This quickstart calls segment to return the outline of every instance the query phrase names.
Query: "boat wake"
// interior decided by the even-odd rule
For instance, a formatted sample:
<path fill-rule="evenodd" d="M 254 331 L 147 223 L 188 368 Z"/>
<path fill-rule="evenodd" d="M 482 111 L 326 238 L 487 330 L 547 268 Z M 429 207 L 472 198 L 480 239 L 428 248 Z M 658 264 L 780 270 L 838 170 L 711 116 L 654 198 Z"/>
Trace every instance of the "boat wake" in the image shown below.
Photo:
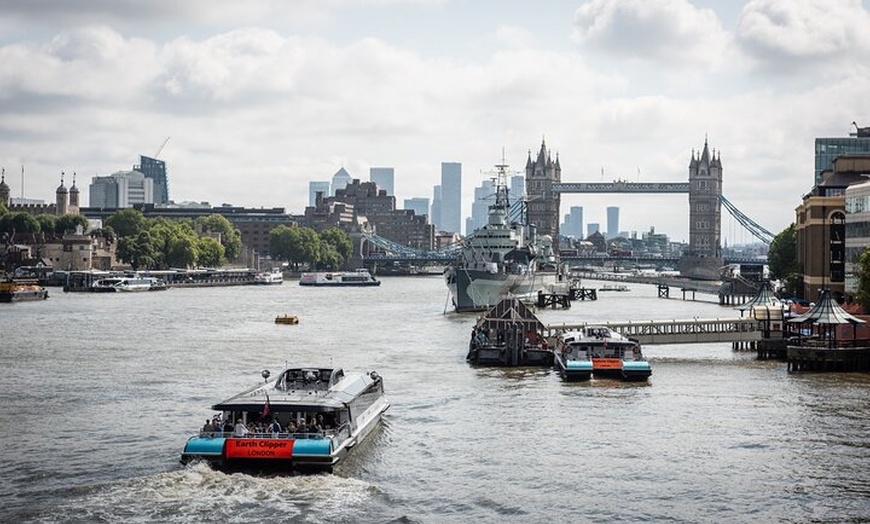
<path fill-rule="evenodd" d="M 380 491 L 372 484 L 356 479 L 327 474 L 255 476 L 243 474 L 227 474 L 214 470 L 204 463 L 194 463 L 186 467 L 164 473 L 86 488 L 79 488 L 62 503 L 35 514 L 20 515 L 21 521 L 34 522 L 201 522 L 244 523 L 269 521 L 281 514 L 281 522 L 352 522 L 369 512 L 364 509 L 379 505 Z"/>

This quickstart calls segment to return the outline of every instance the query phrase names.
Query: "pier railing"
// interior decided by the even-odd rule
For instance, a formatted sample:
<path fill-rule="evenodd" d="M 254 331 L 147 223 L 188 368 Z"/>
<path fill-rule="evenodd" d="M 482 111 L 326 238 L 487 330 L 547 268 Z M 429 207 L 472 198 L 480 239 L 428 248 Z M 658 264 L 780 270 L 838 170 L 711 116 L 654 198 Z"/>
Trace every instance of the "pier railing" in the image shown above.
<path fill-rule="evenodd" d="M 748 342 L 762 340 L 764 323 L 750 317 L 745 318 L 665 320 L 608 322 L 602 323 L 572 323 L 550 324 L 545 326 L 547 337 L 555 337 L 567 331 L 577 330 L 589 325 L 604 325 L 612 330 L 646 345 L 661 344 L 677 344 L 707 342 Z"/>

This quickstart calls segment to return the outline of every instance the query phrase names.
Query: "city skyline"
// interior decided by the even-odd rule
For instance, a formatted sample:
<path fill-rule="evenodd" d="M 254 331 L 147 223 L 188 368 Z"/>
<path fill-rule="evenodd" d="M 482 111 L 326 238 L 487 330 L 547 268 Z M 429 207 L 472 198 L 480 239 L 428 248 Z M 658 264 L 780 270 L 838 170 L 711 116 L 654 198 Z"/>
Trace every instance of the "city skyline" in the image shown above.
<path fill-rule="evenodd" d="M 0 75 L 6 103 L 0 107 L 4 128 L 0 156 L 15 197 L 21 197 L 18 170 L 26 166 L 25 197 L 51 200 L 61 172 L 78 172 L 80 182 L 128 168 L 140 155 L 157 156 L 167 164 L 170 198 L 302 211 L 308 202 L 308 181 L 327 180 L 342 166 L 362 181 L 373 166 L 394 167 L 396 199 L 431 197 L 444 160 L 462 163 L 462 218 L 469 216 L 473 191 L 502 159 L 517 173 L 543 138 L 562 163 L 564 182 L 611 180 L 686 182 L 690 157 L 708 141 L 723 163 L 723 194 L 743 212 L 775 233 L 785 228 L 814 181 L 813 144 L 816 137 L 846 137 L 858 125 L 870 125 L 870 103 L 863 94 L 870 73 L 865 65 L 870 49 L 868 2 L 855 0 L 784 2 L 757 0 L 724 3 L 711 0 L 555 0 L 542 6 L 515 1 L 483 5 L 449 0 L 330 2 L 213 1 L 83 4 L 50 1 L 0 5 Z M 589 221 L 605 223 L 605 207 L 620 206 L 620 230 L 662 230 L 678 241 L 688 236 L 688 202 L 685 196 L 563 195 L 561 212 L 582 205 Z M 546 71 L 547 83 L 537 82 L 529 70 Z M 723 215 L 723 241 L 734 242 L 725 219 Z"/>

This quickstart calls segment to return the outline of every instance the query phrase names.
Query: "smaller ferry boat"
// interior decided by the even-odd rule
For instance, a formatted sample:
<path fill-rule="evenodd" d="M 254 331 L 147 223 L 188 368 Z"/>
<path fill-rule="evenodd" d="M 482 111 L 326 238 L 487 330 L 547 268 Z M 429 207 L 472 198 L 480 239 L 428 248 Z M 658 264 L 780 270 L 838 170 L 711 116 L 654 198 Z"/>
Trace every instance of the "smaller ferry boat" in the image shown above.
<path fill-rule="evenodd" d="M 272 271 L 267 271 L 261 272 L 255 275 L 254 282 L 255 285 L 268 285 L 283 284 L 284 280 L 283 273 L 279 270 L 274 270 Z"/>
<path fill-rule="evenodd" d="M 547 341 L 541 334 L 544 327 L 526 305 L 516 298 L 508 298 L 501 301 L 479 318 L 472 330 L 468 353 L 466 359 L 470 364 L 486 366 L 542 366 L 551 367 L 553 363 L 553 352 Z"/>
<path fill-rule="evenodd" d="M 24 280 L 18 279 L 14 280 L 10 280 L 0 281 L 0 302 L 13 302 L 24 301 L 43 300 L 48 298 L 48 291 L 35 280 Z"/>
<path fill-rule="evenodd" d="M 299 319 L 298 316 L 292 315 L 288 315 L 278 315 L 275 319 L 275 323 L 278 324 L 295 325 L 299 323 Z"/>
<path fill-rule="evenodd" d="M 587 347 L 568 343 L 567 345 L 562 338 L 557 349 L 554 353 L 554 364 L 563 380 L 568 381 L 586 381 L 591 379 L 593 371 L 593 364 Z"/>
<path fill-rule="evenodd" d="M 586 326 L 578 330 L 567 331 L 558 338 L 556 355 L 576 355 L 578 361 L 587 358 L 591 361 L 592 375 L 597 378 L 605 377 L 616 378 L 628 381 L 641 381 L 646 380 L 653 374 L 649 363 L 643 356 L 639 343 L 616 332 L 605 326 Z M 556 359 L 557 366 L 563 361 L 566 368 L 570 360 L 564 356 Z"/>
<path fill-rule="evenodd" d="M 346 373 L 339 368 L 297 367 L 285 369 L 271 380 L 268 369 L 261 373 L 265 381 L 211 407 L 218 412 L 198 433 L 188 439 L 181 456 L 182 464 L 202 459 L 217 469 L 232 471 L 304 471 L 331 471 L 373 431 L 390 405 L 384 394 L 383 381 L 378 372 Z"/>
<path fill-rule="evenodd" d="M 599 288 L 599 291 L 604 292 L 610 291 L 621 292 L 626 292 L 631 290 L 627 285 L 623 284 L 605 284 Z"/>
<path fill-rule="evenodd" d="M 112 277 L 100 279 L 94 282 L 91 287 L 91 291 L 96 292 L 128 292 L 151 291 L 156 291 L 168 289 L 166 283 L 160 279 L 153 277 Z"/>
<path fill-rule="evenodd" d="M 379 286 L 381 282 L 373 277 L 367 269 L 362 268 L 355 271 L 333 272 L 314 272 L 304 273 L 300 276 L 299 285 L 304 286 Z"/>

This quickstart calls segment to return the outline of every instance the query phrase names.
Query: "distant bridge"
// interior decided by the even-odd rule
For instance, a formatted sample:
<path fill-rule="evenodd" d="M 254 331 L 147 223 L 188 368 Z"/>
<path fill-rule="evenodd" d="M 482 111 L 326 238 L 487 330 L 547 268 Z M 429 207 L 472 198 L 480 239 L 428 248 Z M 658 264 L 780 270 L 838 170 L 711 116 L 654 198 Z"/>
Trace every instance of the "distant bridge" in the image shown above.
<path fill-rule="evenodd" d="M 747 318 L 670 320 L 630 321 L 597 323 L 593 325 L 603 325 L 625 336 L 636 340 L 643 345 L 732 342 L 751 342 L 761 340 L 763 333 L 762 324 L 757 320 L 748 316 Z M 591 324 L 587 323 L 562 323 L 545 325 L 545 336 L 555 337 L 567 331 L 580 329 Z"/>

